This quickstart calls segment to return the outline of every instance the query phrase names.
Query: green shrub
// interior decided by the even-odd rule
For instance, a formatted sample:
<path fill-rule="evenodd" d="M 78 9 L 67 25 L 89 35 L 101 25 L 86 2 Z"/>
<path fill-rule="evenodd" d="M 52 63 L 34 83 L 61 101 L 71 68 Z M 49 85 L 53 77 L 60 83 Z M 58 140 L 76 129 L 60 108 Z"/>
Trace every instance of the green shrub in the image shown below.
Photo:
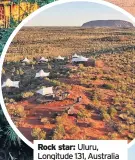
<path fill-rule="evenodd" d="M 80 128 L 78 126 L 74 126 L 69 130 L 69 134 L 76 134 L 80 132 Z"/>
<path fill-rule="evenodd" d="M 23 98 L 29 98 L 33 96 L 35 94 L 32 92 L 25 92 L 21 94 Z"/>
<path fill-rule="evenodd" d="M 109 136 L 111 140 L 116 140 L 118 136 L 118 133 L 109 133 L 108 136 Z"/>
<path fill-rule="evenodd" d="M 106 108 L 101 108 L 100 113 L 101 111 L 101 118 L 105 121 L 110 121 L 111 117 L 110 116 L 107 112 Z"/>
<path fill-rule="evenodd" d="M 130 125 L 132 126 L 129 126 L 129 130 L 131 133 L 135 133 L 135 126 L 134 125 Z"/>
<path fill-rule="evenodd" d="M 95 127 L 96 126 L 95 122 L 90 122 L 89 125 L 91 127 Z"/>
<path fill-rule="evenodd" d="M 81 119 L 82 118 L 90 118 L 91 117 L 91 113 L 85 109 L 81 109 L 77 114 L 77 118 Z"/>
<path fill-rule="evenodd" d="M 109 107 L 109 113 L 111 117 L 113 117 L 117 114 L 117 110 L 115 108 L 111 107 L 110 109 Z"/>
<path fill-rule="evenodd" d="M 49 120 L 47 119 L 49 118 L 44 117 L 46 118 L 41 118 L 41 122 L 45 124 L 50 124 Z"/>
<path fill-rule="evenodd" d="M 126 107 L 128 111 L 128 113 L 129 111 L 131 115 L 135 116 L 135 108 L 132 108 L 134 107 L 130 104 L 127 104 Z"/>
<path fill-rule="evenodd" d="M 135 136 L 135 135 L 131 133 L 129 134 L 128 135 L 128 139 L 133 140 Z"/>
<path fill-rule="evenodd" d="M 9 109 L 9 113 L 15 117 L 19 117 L 22 118 L 26 117 L 26 114 L 23 106 L 19 105 L 18 106 L 10 108 Z"/>
<path fill-rule="evenodd" d="M 99 140 L 107 140 L 107 137 L 103 136 L 99 137 Z"/>
<path fill-rule="evenodd" d="M 64 126 L 61 124 L 57 124 L 56 128 L 54 132 L 53 139 L 55 140 L 59 140 L 63 139 L 63 135 L 64 136 L 66 132 Z"/>
<path fill-rule="evenodd" d="M 109 90 L 115 89 L 115 86 L 112 84 L 103 84 L 102 87 L 106 89 L 111 89 Z"/>
<path fill-rule="evenodd" d="M 103 112 L 102 117 L 104 121 L 109 121 L 111 119 L 109 114 L 108 113 L 104 113 Z"/>
<path fill-rule="evenodd" d="M 34 128 L 31 133 L 32 137 L 36 140 L 45 140 L 46 138 L 46 132 L 40 128 Z"/>

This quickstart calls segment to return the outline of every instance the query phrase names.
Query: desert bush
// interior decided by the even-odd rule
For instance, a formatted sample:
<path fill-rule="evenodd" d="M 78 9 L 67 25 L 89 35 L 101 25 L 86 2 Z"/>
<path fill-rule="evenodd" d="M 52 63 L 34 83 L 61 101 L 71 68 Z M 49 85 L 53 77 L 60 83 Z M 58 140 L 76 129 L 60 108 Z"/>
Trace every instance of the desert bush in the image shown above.
<path fill-rule="evenodd" d="M 99 140 L 107 140 L 107 137 L 105 136 L 101 136 L 100 135 Z"/>
<path fill-rule="evenodd" d="M 98 91 L 96 90 L 98 89 L 96 89 L 92 91 L 91 94 L 91 98 L 93 102 L 98 102 L 100 100 L 100 96 Z"/>
<path fill-rule="evenodd" d="M 15 103 L 15 100 L 12 98 L 10 98 L 6 97 L 5 99 L 4 97 L 4 102 L 7 103 Z"/>
<path fill-rule="evenodd" d="M 109 133 L 108 136 L 109 136 L 111 140 L 116 140 L 118 136 L 118 133 Z"/>
<path fill-rule="evenodd" d="M 110 116 L 113 117 L 116 115 L 117 115 L 117 111 L 114 107 L 110 107 L 112 108 L 109 108 L 108 113 L 109 111 Z"/>
<path fill-rule="evenodd" d="M 133 140 L 135 136 L 135 134 L 129 133 L 128 135 L 128 139 Z"/>
<path fill-rule="evenodd" d="M 130 104 L 127 104 L 126 106 L 127 110 L 131 115 L 135 116 L 135 108 L 132 108 L 134 107 Z"/>
<path fill-rule="evenodd" d="M 135 119 L 132 115 L 131 117 L 128 116 L 126 120 L 126 123 L 129 125 L 135 124 Z"/>
<path fill-rule="evenodd" d="M 51 80 L 51 81 L 54 87 L 55 86 L 60 86 L 61 84 L 59 81 L 55 80 Z"/>
<path fill-rule="evenodd" d="M 123 134 L 122 133 L 125 129 L 125 125 L 123 125 L 120 123 L 115 123 L 115 132 L 116 130 L 119 134 Z"/>
<path fill-rule="evenodd" d="M 50 124 L 50 123 L 47 117 L 43 118 L 41 118 L 41 122 L 44 124 Z"/>
<path fill-rule="evenodd" d="M 89 125 L 91 127 L 95 127 L 96 126 L 95 122 L 90 122 Z"/>
<path fill-rule="evenodd" d="M 16 74 L 19 75 L 20 74 L 19 70 L 16 70 Z"/>
<path fill-rule="evenodd" d="M 23 72 L 22 68 L 19 69 L 19 74 L 22 75 L 24 74 L 24 70 Z"/>
<path fill-rule="evenodd" d="M 63 113 L 61 116 L 57 116 L 56 120 L 57 124 L 61 124 L 65 122 L 68 116 L 68 114 L 67 113 Z"/>
<path fill-rule="evenodd" d="M 100 110 L 100 112 L 102 120 L 106 121 L 106 122 L 111 120 L 111 118 L 109 114 L 108 115 L 108 110 L 104 107 L 103 106 Z"/>
<path fill-rule="evenodd" d="M 83 71 L 85 68 L 83 64 L 79 64 L 79 69 Z"/>
<path fill-rule="evenodd" d="M 77 114 L 77 118 L 81 119 L 84 118 L 90 118 L 91 117 L 91 113 L 85 109 L 81 109 Z"/>
<path fill-rule="evenodd" d="M 31 132 L 32 137 L 36 140 L 45 140 L 46 138 L 46 132 L 40 128 L 34 128 Z"/>
<path fill-rule="evenodd" d="M 120 105 L 121 101 L 122 101 L 122 97 L 118 96 L 116 97 L 114 97 L 113 100 L 115 105 Z"/>
<path fill-rule="evenodd" d="M 68 132 L 70 133 L 68 134 L 76 134 L 80 132 L 80 128 L 78 126 L 74 126 L 70 128 Z"/>
<path fill-rule="evenodd" d="M 34 94 L 35 93 L 28 91 L 30 92 L 25 92 L 21 94 L 23 98 L 29 98 L 33 96 Z"/>
<path fill-rule="evenodd" d="M 23 106 L 19 105 L 15 107 L 10 107 L 9 109 L 9 113 L 14 116 L 17 117 L 23 118 L 26 117 L 26 113 Z"/>
<path fill-rule="evenodd" d="M 129 130 L 131 133 L 135 133 L 135 126 L 134 125 L 130 125 L 132 126 L 129 126 Z"/>
<path fill-rule="evenodd" d="M 111 89 L 115 89 L 114 85 L 112 84 L 105 84 L 105 82 L 102 86 L 103 88 L 113 90 Z"/>
<path fill-rule="evenodd" d="M 111 119 L 109 114 L 108 113 L 104 113 L 103 112 L 102 117 L 104 121 L 109 121 Z"/>
<path fill-rule="evenodd" d="M 57 124 L 54 132 L 53 139 L 55 140 L 59 140 L 63 139 L 64 136 L 66 132 L 64 127 L 65 126 L 61 124 Z"/>

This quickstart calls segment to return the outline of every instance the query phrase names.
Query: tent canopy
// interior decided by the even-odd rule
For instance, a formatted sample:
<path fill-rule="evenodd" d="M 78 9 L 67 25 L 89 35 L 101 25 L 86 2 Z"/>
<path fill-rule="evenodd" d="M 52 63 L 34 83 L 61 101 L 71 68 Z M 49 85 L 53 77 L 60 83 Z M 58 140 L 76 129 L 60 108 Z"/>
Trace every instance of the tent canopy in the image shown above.
<path fill-rule="evenodd" d="M 48 77 L 50 74 L 50 72 L 45 72 L 42 70 L 41 69 L 38 73 L 37 72 L 35 77 Z"/>
<path fill-rule="evenodd" d="M 2 88 L 5 87 L 14 87 L 19 88 L 19 81 L 13 81 L 9 79 L 8 79 L 2 84 Z"/>
<path fill-rule="evenodd" d="M 74 58 L 78 58 L 80 56 L 76 54 L 75 54 L 71 57 Z"/>
<path fill-rule="evenodd" d="M 38 90 L 38 91 L 35 92 L 38 93 L 42 95 L 52 95 L 53 93 L 53 87 L 43 87 L 43 88 Z"/>
<path fill-rule="evenodd" d="M 23 62 L 29 63 L 31 61 L 25 57 L 22 61 Z"/>
<path fill-rule="evenodd" d="M 47 61 L 49 60 L 43 57 L 41 57 L 39 61 L 49 62 Z"/>
<path fill-rule="evenodd" d="M 88 61 L 88 58 L 81 56 L 77 57 L 79 58 L 72 58 L 72 62 L 84 62 Z"/>
<path fill-rule="evenodd" d="M 56 59 L 59 60 L 64 60 L 64 57 L 63 57 L 59 55 Z"/>

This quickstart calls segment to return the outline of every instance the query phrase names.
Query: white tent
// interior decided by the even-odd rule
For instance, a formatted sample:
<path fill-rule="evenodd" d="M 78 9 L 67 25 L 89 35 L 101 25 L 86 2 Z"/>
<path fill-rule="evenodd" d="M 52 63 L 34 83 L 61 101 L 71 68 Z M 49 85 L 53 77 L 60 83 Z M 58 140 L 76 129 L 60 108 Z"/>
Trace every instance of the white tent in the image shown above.
<path fill-rule="evenodd" d="M 30 60 L 25 57 L 22 61 L 22 62 L 26 63 L 30 63 Z"/>
<path fill-rule="evenodd" d="M 19 88 L 19 81 L 13 81 L 9 79 L 7 79 L 2 85 L 2 87 L 14 87 Z"/>
<path fill-rule="evenodd" d="M 45 62 L 49 62 L 47 61 L 49 60 L 43 57 L 41 57 L 39 61 Z"/>
<path fill-rule="evenodd" d="M 72 62 L 84 62 L 88 61 L 88 58 L 81 56 L 77 57 L 79 58 L 72 58 Z"/>
<path fill-rule="evenodd" d="M 55 59 L 60 60 L 64 60 L 64 57 L 60 56 L 59 56 Z"/>
<path fill-rule="evenodd" d="M 75 54 L 71 57 L 74 58 L 78 58 L 80 56 L 76 54 Z"/>
<path fill-rule="evenodd" d="M 38 73 L 37 72 L 35 77 L 48 77 L 50 73 L 51 72 L 45 72 L 42 70 L 41 69 Z"/>
<path fill-rule="evenodd" d="M 52 95 L 53 93 L 53 87 L 43 87 L 43 88 L 35 92 L 40 94 L 43 95 Z"/>

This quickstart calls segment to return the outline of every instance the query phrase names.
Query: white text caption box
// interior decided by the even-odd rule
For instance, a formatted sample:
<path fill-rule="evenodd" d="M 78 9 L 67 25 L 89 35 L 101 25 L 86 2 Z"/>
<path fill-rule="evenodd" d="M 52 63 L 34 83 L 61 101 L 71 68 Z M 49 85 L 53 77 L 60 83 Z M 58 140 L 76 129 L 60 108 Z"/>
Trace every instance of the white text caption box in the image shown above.
<path fill-rule="evenodd" d="M 46 159 L 51 160 L 57 160 L 61 159 L 66 160 L 76 160 L 80 159 L 82 160 L 101 159 L 108 159 L 117 160 L 115 159 L 123 160 L 127 160 L 127 141 L 125 140 L 38 140 L 34 141 L 34 160 L 42 160 Z"/>

